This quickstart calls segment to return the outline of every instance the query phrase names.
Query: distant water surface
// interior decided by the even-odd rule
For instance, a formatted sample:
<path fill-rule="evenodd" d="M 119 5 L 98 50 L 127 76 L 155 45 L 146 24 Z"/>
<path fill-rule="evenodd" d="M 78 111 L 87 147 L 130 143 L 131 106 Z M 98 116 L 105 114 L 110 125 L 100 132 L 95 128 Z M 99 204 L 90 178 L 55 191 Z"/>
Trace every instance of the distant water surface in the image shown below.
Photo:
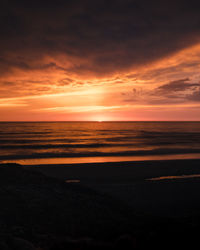
<path fill-rule="evenodd" d="M 16 162 L 30 165 L 28 164 L 69 163 L 93 162 L 116 161 L 170 159 L 177 159 L 200 158 L 200 122 L 15 122 L 0 122 L 0 162 Z"/>

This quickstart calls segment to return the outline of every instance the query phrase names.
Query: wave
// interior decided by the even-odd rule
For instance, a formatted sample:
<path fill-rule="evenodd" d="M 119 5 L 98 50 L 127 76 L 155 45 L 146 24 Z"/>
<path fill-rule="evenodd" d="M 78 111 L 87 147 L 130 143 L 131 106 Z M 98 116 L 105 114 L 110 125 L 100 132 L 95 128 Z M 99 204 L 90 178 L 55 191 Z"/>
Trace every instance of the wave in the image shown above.
<path fill-rule="evenodd" d="M 62 157 L 78 157 L 113 156 L 135 156 L 156 155 L 200 153 L 200 123 L 180 123 L 158 122 L 135 122 L 120 123 L 116 122 L 108 123 L 86 123 L 88 122 L 80 123 L 25 123 L 0 123 L 0 160 L 19 159 L 28 159 Z"/>
<path fill-rule="evenodd" d="M 118 147 L 121 145 L 119 144 L 108 144 L 94 143 L 92 144 L 35 144 L 17 145 L 3 145 L 3 147 L 0 146 L 0 150 L 1 148 L 6 149 L 51 149 L 68 148 L 93 148 L 114 147 Z M 123 147 L 134 146 L 136 146 L 136 144 L 122 144 Z"/>
<path fill-rule="evenodd" d="M 89 151 L 75 153 L 73 152 L 66 152 L 68 153 L 62 152 L 61 153 L 55 152 L 36 153 L 28 154 L 16 154 L 2 155 L 0 156 L 0 160 L 22 159 L 30 159 L 51 158 L 60 158 L 75 157 L 80 158 L 78 157 L 83 157 L 110 156 L 135 156 L 160 155 L 191 154 L 200 153 L 200 148 L 191 149 L 189 148 L 161 148 L 163 149 L 143 150 L 130 151 L 112 152 L 97 152 L 99 151 L 93 152 L 87 152 Z"/>

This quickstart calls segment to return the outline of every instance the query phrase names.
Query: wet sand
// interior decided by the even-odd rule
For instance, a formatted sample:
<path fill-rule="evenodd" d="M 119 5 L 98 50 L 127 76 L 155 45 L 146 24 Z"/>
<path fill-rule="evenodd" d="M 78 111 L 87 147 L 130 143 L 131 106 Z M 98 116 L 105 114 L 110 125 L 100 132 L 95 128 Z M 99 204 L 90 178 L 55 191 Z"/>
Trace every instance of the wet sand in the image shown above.
<path fill-rule="evenodd" d="M 200 173 L 200 160 L 171 160 L 167 161 L 157 161 L 105 163 L 98 163 L 66 165 L 42 165 L 44 166 L 26 167 L 28 168 L 40 171 L 46 175 L 62 179 L 71 182 L 80 183 L 93 189 L 109 195 L 118 199 L 130 207 L 138 213 L 149 214 L 153 216 L 174 217 L 178 217 L 194 215 L 198 214 L 200 210 L 200 200 L 198 196 L 198 190 L 200 190 L 200 179 L 198 176 Z M 178 178 L 169 178 L 172 176 Z M 161 177 L 161 179 L 153 180 Z M 183 178 L 180 176 L 186 176 Z M 188 175 L 190 178 L 186 178 Z"/>
<path fill-rule="evenodd" d="M 50 176 L 65 180 L 69 179 L 73 179 L 80 180 L 83 184 L 94 183 L 104 184 L 107 183 L 122 183 L 142 181 L 152 178 L 164 176 L 188 175 L 195 174 L 200 174 L 200 159 L 192 159 L 185 160 L 174 160 L 152 161 L 145 161 L 123 162 L 114 162 L 94 163 L 72 164 L 47 164 L 31 166 L 26 165 L 24 168 L 41 172 L 48 176 Z"/>
<path fill-rule="evenodd" d="M 128 162 L 63 165 L 23 166 L 6 165 L 0 168 L 1 173 L 0 192 L 1 205 L 0 210 L 0 242 L 7 244 L 7 238 L 12 237 L 10 242 L 20 238 L 42 249 L 62 249 L 64 243 L 68 249 L 73 249 L 67 239 L 76 239 L 75 245 L 80 237 L 90 239 L 83 249 L 91 249 L 91 243 L 97 249 L 103 248 L 108 249 L 145 249 L 152 246 L 156 249 L 160 249 L 160 245 L 165 241 L 165 247 L 169 247 L 173 244 L 177 248 L 185 246 L 191 247 L 193 243 L 197 243 L 200 230 L 200 201 L 199 197 L 200 179 L 196 175 L 200 174 L 200 160 L 174 160 L 170 161 Z M 179 179 L 173 178 L 150 179 L 167 176 L 180 176 L 184 175 L 192 177 Z M 53 243 L 57 244 L 55 248 L 50 248 Z M 57 246 L 61 239 L 61 248 Z"/>

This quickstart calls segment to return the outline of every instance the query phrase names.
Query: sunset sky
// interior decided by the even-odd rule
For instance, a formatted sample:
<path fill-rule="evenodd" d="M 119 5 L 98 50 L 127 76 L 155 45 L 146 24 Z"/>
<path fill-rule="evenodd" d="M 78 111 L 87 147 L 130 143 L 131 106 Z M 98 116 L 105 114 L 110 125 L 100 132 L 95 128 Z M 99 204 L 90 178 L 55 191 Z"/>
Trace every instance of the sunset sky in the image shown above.
<path fill-rule="evenodd" d="M 200 2 L 179 0 L 170 1 L 142 0 L 59 0 L 53 1 L 25 0 L 21 1 L 7 0 L 1 4 L 0 17 L 0 121 L 86 121 L 167 120 L 200 120 Z"/>

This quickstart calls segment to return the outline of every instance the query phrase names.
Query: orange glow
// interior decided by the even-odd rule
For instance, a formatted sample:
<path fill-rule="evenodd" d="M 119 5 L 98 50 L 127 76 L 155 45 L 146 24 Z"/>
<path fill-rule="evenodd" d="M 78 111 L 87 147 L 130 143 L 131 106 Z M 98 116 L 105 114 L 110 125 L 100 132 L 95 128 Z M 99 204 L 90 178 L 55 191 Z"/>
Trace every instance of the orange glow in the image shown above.
<path fill-rule="evenodd" d="M 46 57 L 44 60 L 46 64 L 54 62 L 59 66 L 53 70 L 47 69 L 37 69 L 33 72 L 31 71 L 13 70 L 12 74 L 8 75 L 0 76 L 0 81 L 5 82 L 15 82 L 0 89 L 1 96 L 0 103 L 0 121 L 19 120 L 81 120 L 102 121 L 125 120 L 200 120 L 200 100 L 192 98 L 191 92 L 197 94 L 200 72 L 200 43 L 151 64 L 138 68 L 134 68 L 126 72 L 119 72 L 112 75 L 101 77 L 95 77 L 90 74 L 84 76 L 67 73 L 61 68 L 67 65 L 69 66 L 74 63 L 72 57 L 70 65 L 66 57 L 59 55 L 54 58 Z M 196 87 L 177 92 L 172 92 L 170 97 L 169 92 L 159 94 L 158 87 L 180 79 L 185 79 L 190 83 L 195 83 Z M 187 97 L 191 94 L 191 98 Z M 40 63 L 36 61 L 35 64 Z"/>

